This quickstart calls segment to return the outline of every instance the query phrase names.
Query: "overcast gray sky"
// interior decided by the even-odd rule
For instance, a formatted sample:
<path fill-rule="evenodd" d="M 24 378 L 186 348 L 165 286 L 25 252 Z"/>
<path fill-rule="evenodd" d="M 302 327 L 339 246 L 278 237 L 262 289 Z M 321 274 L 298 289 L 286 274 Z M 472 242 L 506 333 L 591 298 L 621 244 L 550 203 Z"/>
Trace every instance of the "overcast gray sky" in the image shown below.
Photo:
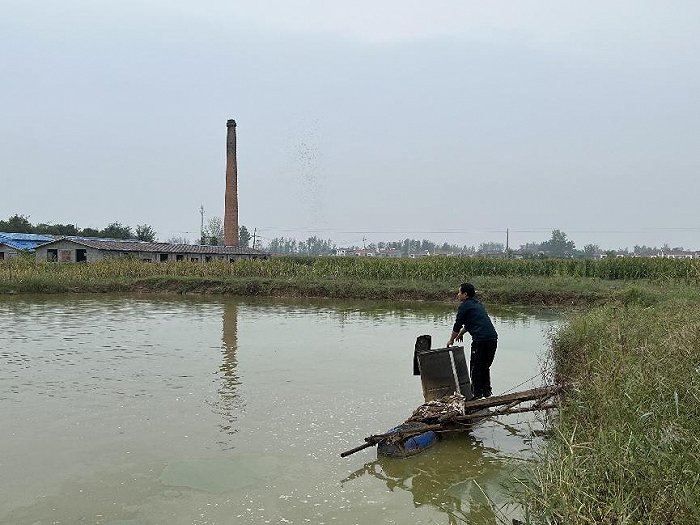
<path fill-rule="evenodd" d="M 162 241 L 174 236 L 198 237 L 201 204 L 209 215 L 223 216 L 226 119 L 237 119 L 240 222 L 268 239 L 277 236 L 331 238 L 339 245 L 413 237 L 469 245 L 504 240 L 508 227 L 512 246 L 548 239 L 553 228 L 563 229 L 580 249 L 589 242 L 609 248 L 668 243 L 700 250 L 700 62 L 699 1 L 410 1 L 356 0 L 342 3 L 322 1 L 0 0 L 0 188 L 0 219 L 22 212 L 33 222 L 54 222 L 101 228 L 112 222 L 152 225 Z"/>

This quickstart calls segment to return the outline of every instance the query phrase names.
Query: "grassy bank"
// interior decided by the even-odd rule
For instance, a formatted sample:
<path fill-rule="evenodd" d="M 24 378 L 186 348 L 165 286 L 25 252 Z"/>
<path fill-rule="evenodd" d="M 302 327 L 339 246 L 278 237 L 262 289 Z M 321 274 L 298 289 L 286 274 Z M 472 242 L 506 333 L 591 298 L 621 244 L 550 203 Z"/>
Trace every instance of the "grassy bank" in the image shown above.
<path fill-rule="evenodd" d="M 452 300 L 457 284 L 467 280 L 474 282 L 485 301 L 507 304 L 546 305 L 591 305 L 614 301 L 655 302 L 670 289 L 689 290 L 686 283 L 696 283 L 700 265 L 689 261 L 638 260 L 636 265 L 618 260 L 604 261 L 521 261 L 468 258 L 436 258 L 389 260 L 375 260 L 367 258 L 276 258 L 269 261 L 241 261 L 234 264 L 219 262 L 205 264 L 185 263 L 147 264 L 139 261 L 117 260 L 85 264 L 54 264 L 18 259 L 0 262 L 0 293 L 168 292 L 179 293 L 221 293 L 238 295 L 293 296 L 397 300 Z"/>
<path fill-rule="evenodd" d="M 552 348 L 552 378 L 576 383 L 556 418 L 553 437 L 548 442 L 542 458 L 525 478 L 525 491 L 520 497 L 529 509 L 531 523 L 582 524 L 691 524 L 700 523 L 700 416 L 700 310 L 697 302 L 667 296 L 664 300 L 650 306 L 635 305 L 598 307 L 578 316 L 555 335 Z"/>

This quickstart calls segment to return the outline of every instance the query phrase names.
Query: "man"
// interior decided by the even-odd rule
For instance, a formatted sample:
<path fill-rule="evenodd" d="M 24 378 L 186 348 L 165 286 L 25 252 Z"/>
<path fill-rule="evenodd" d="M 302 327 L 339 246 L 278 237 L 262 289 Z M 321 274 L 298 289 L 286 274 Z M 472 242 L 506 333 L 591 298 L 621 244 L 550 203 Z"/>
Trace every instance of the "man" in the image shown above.
<path fill-rule="evenodd" d="M 470 283 L 461 284 L 457 293 L 457 297 L 460 302 L 452 332 L 446 346 L 450 346 L 456 341 L 463 341 L 464 332 L 469 332 L 472 338 L 470 366 L 473 395 L 475 399 L 492 396 L 492 392 L 490 380 L 490 367 L 493 361 L 497 346 L 497 333 L 490 318 L 483 304 L 475 298 L 475 287 Z"/>

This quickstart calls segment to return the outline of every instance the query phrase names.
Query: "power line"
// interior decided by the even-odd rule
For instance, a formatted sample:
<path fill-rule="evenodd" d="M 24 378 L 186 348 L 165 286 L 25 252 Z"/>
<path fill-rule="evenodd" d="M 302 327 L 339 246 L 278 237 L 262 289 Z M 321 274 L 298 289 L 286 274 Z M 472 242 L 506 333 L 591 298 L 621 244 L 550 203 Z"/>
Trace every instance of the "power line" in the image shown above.
<path fill-rule="evenodd" d="M 473 229 L 446 229 L 424 230 L 352 230 L 331 228 L 291 227 L 284 227 L 264 226 L 259 228 L 260 231 L 295 232 L 317 233 L 321 232 L 358 235 L 367 234 L 468 234 L 491 233 L 505 233 L 509 231 L 513 233 L 549 233 L 556 229 L 566 233 L 605 234 L 634 234 L 660 232 L 700 232 L 700 227 L 663 227 L 628 229 L 581 229 L 561 227 L 521 228 L 495 228 Z"/>

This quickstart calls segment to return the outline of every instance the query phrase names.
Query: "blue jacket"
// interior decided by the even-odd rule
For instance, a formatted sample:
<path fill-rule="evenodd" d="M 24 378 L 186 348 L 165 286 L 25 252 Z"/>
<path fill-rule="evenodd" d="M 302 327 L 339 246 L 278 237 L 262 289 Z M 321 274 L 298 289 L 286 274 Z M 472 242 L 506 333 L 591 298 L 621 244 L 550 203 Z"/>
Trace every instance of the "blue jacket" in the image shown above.
<path fill-rule="evenodd" d="M 490 318 L 483 304 L 474 298 L 468 298 L 460 304 L 453 329 L 454 332 L 459 332 L 463 324 L 471 336 L 473 341 L 481 341 L 498 339 L 497 333 Z"/>

